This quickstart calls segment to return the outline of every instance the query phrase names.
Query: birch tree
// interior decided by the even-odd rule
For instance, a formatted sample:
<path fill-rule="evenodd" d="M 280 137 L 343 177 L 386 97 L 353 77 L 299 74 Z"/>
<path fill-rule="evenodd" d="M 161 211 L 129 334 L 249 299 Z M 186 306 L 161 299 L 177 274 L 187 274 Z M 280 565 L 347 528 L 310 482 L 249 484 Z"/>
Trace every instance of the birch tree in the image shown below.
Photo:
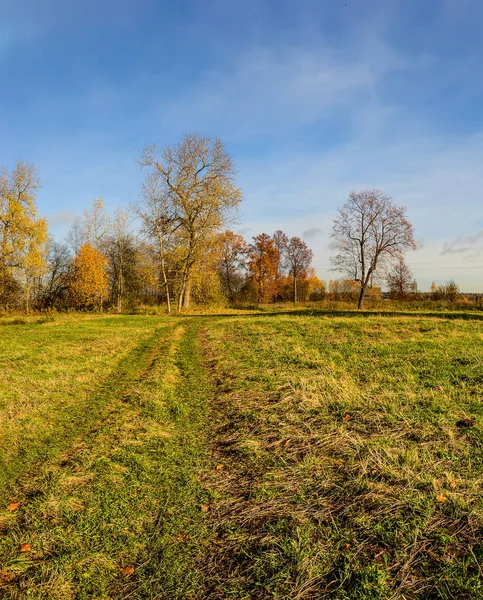
<path fill-rule="evenodd" d="M 37 216 L 36 195 L 41 185 L 40 179 L 33 164 L 18 160 L 12 172 L 5 167 L 0 170 L 0 287 L 10 287 L 15 279 L 19 277 L 24 279 L 26 294 L 26 303 L 28 308 L 31 285 L 33 278 L 41 276 L 45 263 L 47 247 L 47 222 Z"/>
<path fill-rule="evenodd" d="M 173 237 L 180 225 L 177 206 L 173 201 L 172 194 L 168 193 L 167 187 L 164 178 L 156 168 L 148 173 L 143 183 L 141 199 L 131 207 L 133 211 L 141 221 L 141 233 L 155 244 L 160 270 L 160 277 L 166 300 L 167 312 L 171 312 L 170 284 L 168 273 L 167 262 L 169 251 L 173 244 Z"/>

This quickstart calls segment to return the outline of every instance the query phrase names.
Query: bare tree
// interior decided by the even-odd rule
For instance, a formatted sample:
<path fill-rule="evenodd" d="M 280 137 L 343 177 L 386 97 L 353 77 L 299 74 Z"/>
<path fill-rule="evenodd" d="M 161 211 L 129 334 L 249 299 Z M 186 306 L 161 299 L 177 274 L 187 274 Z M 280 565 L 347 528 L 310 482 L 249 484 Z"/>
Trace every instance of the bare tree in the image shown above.
<path fill-rule="evenodd" d="M 218 270 L 223 291 L 231 302 L 233 301 L 237 292 L 239 292 L 244 282 L 244 277 L 242 272 L 246 269 L 246 259 L 248 248 L 245 239 L 240 235 L 236 234 L 229 229 L 219 235 L 218 242 L 220 246 L 219 251 Z"/>
<path fill-rule="evenodd" d="M 281 230 L 276 230 L 272 237 L 274 246 L 278 252 L 278 262 L 276 276 L 276 295 L 279 296 L 280 294 L 280 283 L 287 265 L 287 256 L 286 254 L 289 241 L 287 234 Z M 274 297 L 275 302 L 278 298 Z"/>
<path fill-rule="evenodd" d="M 71 227 L 66 236 L 66 240 L 68 245 L 75 255 L 76 255 L 85 241 L 82 224 L 82 220 L 80 217 L 76 217 Z"/>
<path fill-rule="evenodd" d="M 229 214 L 241 201 L 241 192 L 234 184 L 235 170 L 231 159 L 219 139 L 212 140 L 197 133 L 187 134 L 178 145 L 167 147 L 161 152 L 154 146 L 145 149 L 140 162 L 142 166 L 151 167 L 158 177 L 160 190 L 170 207 L 178 225 L 176 233 L 177 243 L 183 251 L 180 288 L 178 294 L 178 309 L 189 306 L 192 274 L 195 264 L 201 258 L 203 247 L 226 222 Z"/>
<path fill-rule="evenodd" d="M 72 258 L 68 246 L 55 242 L 53 238 L 49 238 L 47 265 L 47 270 L 44 276 L 43 281 L 42 291 L 40 295 L 40 303 L 45 308 L 52 308 L 67 291 L 69 286 L 70 265 Z"/>
<path fill-rule="evenodd" d="M 170 288 L 167 270 L 167 254 L 172 243 L 172 239 L 180 224 L 177 214 L 177 207 L 172 201 L 171 194 L 167 193 L 164 185 L 162 177 L 157 170 L 148 173 L 143 183 L 141 200 L 132 206 L 132 210 L 141 220 L 141 233 L 155 242 L 161 274 L 162 284 L 164 288 L 167 308 L 167 313 L 171 312 Z"/>
<path fill-rule="evenodd" d="M 115 212 L 114 217 L 109 224 L 109 229 L 110 233 L 106 236 L 104 244 L 104 252 L 108 260 L 111 279 L 111 295 L 115 300 L 118 313 L 122 313 L 122 301 L 125 291 L 126 270 L 131 266 L 127 263 L 132 262 L 133 246 L 133 239 L 129 223 L 129 213 L 118 207 Z"/>
<path fill-rule="evenodd" d="M 359 283 L 358 309 L 362 308 L 365 294 L 374 277 L 387 266 L 388 261 L 398 259 L 405 248 L 415 248 L 413 227 L 406 217 L 406 208 L 395 204 L 391 198 L 376 189 L 357 192 L 352 192 L 343 207 L 339 209 L 333 225 L 332 237 L 336 240 L 337 255 L 332 258 L 333 270 L 340 271 Z"/>
<path fill-rule="evenodd" d="M 100 197 L 93 201 L 89 208 L 84 211 L 82 217 L 77 217 L 73 223 L 66 237 L 68 243 L 76 255 L 82 245 L 87 244 L 102 252 L 107 238 L 109 226 L 109 219 L 106 213 L 103 199 Z"/>
<path fill-rule="evenodd" d="M 297 302 L 297 283 L 299 278 L 302 274 L 306 274 L 310 266 L 313 256 L 313 252 L 308 248 L 307 244 L 297 237 L 292 237 L 286 246 L 286 258 L 290 273 L 293 279 L 293 299 L 294 303 Z"/>
<path fill-rule="evenodd" d="M 417 286 L 412 273 L 409 267 L 406 263 L 403 255 L 400 255 L 398 259 L 392 267 L 387 276 L 387 284 L 391 297 L 400 299 L 404 299 L 409 294 L 417 292 Z"/>

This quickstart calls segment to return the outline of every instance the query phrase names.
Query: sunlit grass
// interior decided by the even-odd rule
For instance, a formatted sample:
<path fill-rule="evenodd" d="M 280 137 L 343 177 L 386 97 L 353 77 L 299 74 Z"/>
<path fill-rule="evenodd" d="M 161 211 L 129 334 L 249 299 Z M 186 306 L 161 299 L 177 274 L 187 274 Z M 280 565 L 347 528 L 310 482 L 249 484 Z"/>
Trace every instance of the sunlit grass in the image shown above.
<path fill-rule="evenodd" d="M 213 560 L 224 566 L 219 575 L 212 569 L 214 597 L 241 597 L 259 590 L 262 597 L 305 598 L 476 597 L 483 592 L 480 567 L 482 557 L 483 502 L 480 491 L 483 480 L 482 444 L 483 328 L 478 322 L 418 318 L 276 316 L 222 321 L 211 327 L 208 345 L 220 385 L 215 414 L 219 460 L 225 462 L 230 476 L 218 489 L 216 526 L 222 549 Z M 466 420 L 475 419 L 475 427 L 457 426 Z"/>
<path fill-rule="evenodd" d="M 295 310 L 280 312 L 273 306 L 263 310 L 178 316 L 136 315 L 66 315 L 47 320 L 34 316 L 0 326 L 0 596 L 8 599 L 169 598 L 271 598 L 296 599 L 482 598 L 483 464 L 483 324 L 477 315 L 408 316 Z"/>

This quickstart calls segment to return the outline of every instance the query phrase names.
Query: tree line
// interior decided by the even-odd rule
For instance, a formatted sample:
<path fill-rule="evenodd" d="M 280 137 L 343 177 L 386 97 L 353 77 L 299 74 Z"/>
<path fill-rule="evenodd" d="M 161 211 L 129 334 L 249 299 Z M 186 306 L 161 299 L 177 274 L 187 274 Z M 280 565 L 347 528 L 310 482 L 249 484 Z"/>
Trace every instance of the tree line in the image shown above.
<path fill-rule="evenodd" d="M 320 301 L 328 296 L 335 300 L 355 299 L 360 309 L 366 297 L 379 296 L 381 279 L 385 279 L 392 297 L 407 298 L 417 294 L 417 286 L 404 259 L 405 250 L 415 247 L 413 227 L 407 218 L 405 209 L 377 190 L 353 192 L 339 210 L 333 225 L 335 255 L 331 258 L 333 270 L 343 274 L 345 279 L 330 281 L 327 289 L 312 267 L 313 252 L 301 238 L 289 236 L 280 230 L 270 235 L 263 232 L 248 241 L 230 229 L 243 194 L 236 185 L 234 164 L 221 140 L 193 133 L 184 137 L 178 144 L 160 149 L 155 146 L 144 148 L 139 162 L 145 173 L 139 199 L 126 209 L 117 208 L 112 216 L 107 214 L 102 199 L 97 199 L 74 223 L 63 244 L 48 235 L 47 222 L 37 214 L 36 196 L 41 183 L 34 165 L 19 160 L 13 169 L 3 168 L 0 175 L 0 308 L 101 310 L 108 307 L 119 312 L 141 305 L 165 305 L 167 312 L 189 308 L 190 303 L 252 303 Z M 431 292 L 434 299 L 458 293 L 452 284 Z"/>

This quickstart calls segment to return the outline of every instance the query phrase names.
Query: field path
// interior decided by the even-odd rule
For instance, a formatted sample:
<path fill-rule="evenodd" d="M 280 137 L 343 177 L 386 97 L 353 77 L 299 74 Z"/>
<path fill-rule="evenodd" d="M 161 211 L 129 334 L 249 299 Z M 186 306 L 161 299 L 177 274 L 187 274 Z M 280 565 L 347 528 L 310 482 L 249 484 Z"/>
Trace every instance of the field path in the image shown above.
<path fill-rule="evenodd" d="M 57 325 L 44 344 L 40 329 L 8 330 L 9 340 L 0 358 L 8 376 L 20 389 L 6 392 L 33 411 L 17 418 L 15 402 L 6 405 L 0 425 L 8 434 L 0 459 L 6 467 L 0 478 L 0 597 L 9 600 L 146 600 L 311 599 L 358 600 L 483 598 L 483 501 L 480 489 L 483 481 L 483 331 L 479 322 L 429 317 L 331 316 L 263 313 L 251 315 L 161 317 L 108 317 Z M 55 375 L 67 370 L 63 393 L 72 385 L 72 397 L 65 401 L 37 361 L 37 355 L 51 356 Z M 29 444 L 9 445 L 26 422 Z M 100 355 L 85 354 L 86 365 L 76 363 L 94 342 Z M 46 411 L 45 398 L 52 398 L 52 416 Z M 74 358 L 71 363 L 62 354 L 64 347 Z M 35 383 L 43 403 L 37 408 Z"/>
<path fill-rule="evenodd" d="M 0 590 L 5 598 L 69 599 L 74 598 L 158 598 L 183 597 L 199 588 L 199 578 L 193 569 L 206 538 L 203 507 L 208 499 L 196 476 L 204 459 L 205 413 L 207 382 L 203 380 L 197 337 L 201 322 L 183 323 L 174 321 L 141 343 L 117 368 L 95 393 L 93 404 L 101 407 L 79 436 L 72 436 L 66 431 L 66 448 L 56 456 L 37 465 L 11 485 L 10 503 L 19 507 L 0 516 Z"/>

